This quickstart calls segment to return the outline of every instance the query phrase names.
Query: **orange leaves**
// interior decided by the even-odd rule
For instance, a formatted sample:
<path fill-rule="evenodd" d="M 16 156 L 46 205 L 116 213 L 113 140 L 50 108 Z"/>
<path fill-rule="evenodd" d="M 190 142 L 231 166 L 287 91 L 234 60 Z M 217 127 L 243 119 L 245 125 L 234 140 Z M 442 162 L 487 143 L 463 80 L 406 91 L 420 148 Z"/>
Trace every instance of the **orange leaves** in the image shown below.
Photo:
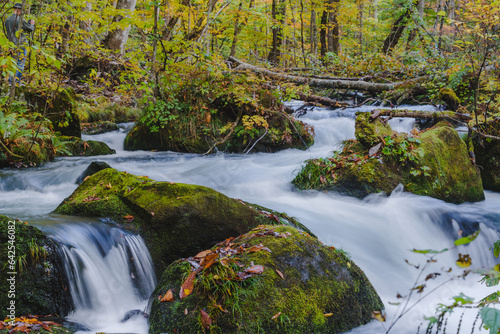
<path fill-rule="evenodd" d="M 265 247 L 261 244 L 257 245 L 252 246 L 246 250 L 246 251 L 250 253 L 255 252 L 262 251 L 260 250 L 266 251 L 270 253 L 271 253 L 271 250 L 269 248 Z"/>
<path fill-rule="evenodd" d="M 22 317 L 16 317 L 13 323 L 8 321 L 6 322 L 0 321 L 0 330 L 4 329 L 8 329 L 10 334 L 11 333 L 21 332 L 26 333 L 37 333 L 44 329 L 47 331 L 52 332 L 51 326 L 60 326 L 60 325 L 51 321 L 41 321 L 37 319 L 37 316 L 32 316 L 26 317 Z"/>
<path fill-rule="evenodd" d="M 213 264 L 214 264 L 217 259 L 218 259 L 219 255 L 220 254 L 214 253 L 208 255 L 202 260 L 201 265 L 204 265 L 204 269 L 210 268 L 209 267 Z"/>
<path fill-rule="evenodd" d="M 182 299 L 188 296 L 192 293 L 194 286 L 195 278 L 198 271 L 197 270 L 193 270 L 189 275 L 187 279 L 184 282 L 181 287 L 179 295 L 180 299 Z"/>
<path fill-rule="evenodd" d="M 277 321 L 276 319 L 280 316 L 282 312 L 281 311 L 279 312 L 272 317 L 271 319 Z"/>
<path fill-rule="evenodd" d="M 160 302 L 169 302 L 174 301 L 174 299 L 172 289 L 171 289 L 169 290 L 168 290 L 166 294 L 160 299 Z"/>
<path fill-rule="evenodd" d="M 283 279 L 284 279 L 284 276 L 282 272 L 277 269 L 275 269 L 276 273 Z"/>
<path fill-rule="evenodd" d="M 131 223 L 135 218 L 135 217 L 131 215 L 127 215 L 123 217 L 126 221 L 127 223 Z"/>

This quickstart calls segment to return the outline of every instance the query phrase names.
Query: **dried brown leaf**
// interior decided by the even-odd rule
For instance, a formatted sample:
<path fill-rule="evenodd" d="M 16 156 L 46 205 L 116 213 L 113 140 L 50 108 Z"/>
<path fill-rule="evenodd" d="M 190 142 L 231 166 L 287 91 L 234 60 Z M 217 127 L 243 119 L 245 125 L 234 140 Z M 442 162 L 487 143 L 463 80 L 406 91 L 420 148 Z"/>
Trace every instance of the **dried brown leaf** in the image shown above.
<path fill-rule="evenodd" d="M 209 314 L 203 310 L 200 310 L 201 316 L 201 318 L 202 324 L 204 328 L 209 329 L 212 324 L 212 320 Z"/>
<path fill-rule="evenodd" d="M 179 295 L 180 299 L 182 299 L 188 296 L 192 293 L 194 286 L 195 278 L 197 271 L 193 270 L 189 275 L 187 279 L 184 282 L 181 287 Z"/>
<path fill-rule="evenodd" d="M 275 320 L 276 320 L 281 314 L 281 311 L 276 314 L 270 319 Z"/>
<path fill-rule="evenodd" d="M 277 269 L 275 269 L 278 275 L 283 279 L 284 279 L 284 276 L 282 272 Z"/>
<path fill-rule="evenodd" d="M 169 302 L 174 301 L 174 299 L 172 289 L 171 289 L 169 290 L 168 290 L 166 294 L 160 299 L 160 302 Z"/>

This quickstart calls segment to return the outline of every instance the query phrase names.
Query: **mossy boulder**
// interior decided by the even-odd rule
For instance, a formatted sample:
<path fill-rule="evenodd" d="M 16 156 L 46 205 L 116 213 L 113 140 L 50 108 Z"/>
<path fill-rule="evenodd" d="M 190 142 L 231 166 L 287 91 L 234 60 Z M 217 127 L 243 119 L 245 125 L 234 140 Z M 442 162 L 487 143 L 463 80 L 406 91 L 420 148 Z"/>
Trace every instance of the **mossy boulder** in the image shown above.
<path fill-rule="evenodd" d="M 107 155 L 114 154 L 117 152 L 115 150 L 110 148 L 106 143 L 98 141 L 90 140 L 85 141 L 79 138 L 75 137 L 65 137 L 63 136 L 59 139 L 64 142 L 65 150 L 61 150 L 58 154 L 60 156 L 70 155 L 75 156 L 88 156 Z"/>
<path fill-rule="evenodd" d="M 457 111 L 458 107 L 459 107 L 461 102 L 457 95 L 455 93 L 453 89 L 449 88 L 441 88 L 439 92 L 439 96 L 438 96 L 442 101 L 446 103 L 448 109 L 452 111 Z"/>
<path fill-rule="evenodd" d="M 15 221 L 4 216 L 0 216 L 0 257 L 1 269 L 0 293 L 1 319 L 5 319 L 9 314 L 10 301 L 15 301 L 15 312 L 16 316 L 35 314 L 47 315 L 52 314 L 67 315 L 72 308 L 72 302 L 68 290 L 68 284 L 61 261 L 57 252 L 57 245 L 38 229 L 19 221 Z M 14 277 L 15 289 L 12 289 L 7 279 Z M 13 250 L 8 247 L 15 245 L 15 253 L 8 252 Z M 10 298 L 11 291 L 15 296 Z M 16 275 L 9 274 L 16 271 Z M 16 237 L 12 239 L 11 235 Z"/>
<path fill-rule="evenodd" d="M 370 148 L 379 143 L 382 142 L 383 138 L 387 136 L 391 136 L 393 132 L 389 125 L 385 123 L 378 118 L 371 120 L 370 119 L 371 114 L 364 112 L 356 112 L 355 135 L 358 142 L 366 148 Z"/>
<path fill-rule="evenodd" d="M 341 153 L 335 152 L 333 156 L 329 158 L 308 160 L 301 170 L 292 182 L 298 189 L 307 189 L 330 190 L 361 198 L 369 194 L 381 192 L 390 193 L 399 183 L 403 184 L 406 190 L 416 194 L 428 196 L 454 203 L 471 202 L 479 201 L 484 199 L 484 192 L 478 168 L 470 161 L 466 145 L 460 138 L 457 132 L 447 123 L 442 122 L 433 127 L 410 138 L 408 135 L 392 132 L 390 136 L 383 137 L 379 144 L 369 149 L 357 141 L 347 141 Z"/>
<path fill-rule="evenodd" d="M 222 151 L 243 153 L 254 152 L 273 152 L 289 148 L 305 149 L 313 143 L 313 128 L 287 114 L 278 92 L 266 87 L 261 87 L 259 82 L 242 74 L 230 79 L 224 76 L 213 78 L 210 70 L 205 73 L 198 73 L 190 79 L 180 79 L 174 84 L 175 88 L 164 93 L 165 99 L 158 99 L 145 108 L 143 116 L 128 134 L 124 144 L 125 150 L 154 150 L 199 153 Z M 242 80 L 238 84 L 233 81 Z"/>
<path fill-rule="evenodd" d="M 73 215 L 110 217 L 125 227 L 136 230 L 143 237 L 151 255 L 158 275 L 173 261 L 214 245 L 218 241 L 244 233 L 262 223 L 279 223 L 282 219 L 267 216 L 241 201 L 230 198 L 207 187 L 178 183 L 154 181 L 145 176 L 136 176 L 109 168 L 98 172 L 88 178 L 62 203 L 56 208 L 55 213 Z"/>
<path fill-rule="evenodd" d="M 484 189 L 500 192 L 500 141 L 487 138 L 481 138 L 476 135 L 473 140 L 475 156 L 477 165 L 480 166 L 482 180 Z M 500 119 L 497 118 L 489 124 L 491 133 L 497 133 L 500 129 Z"/>
<path fill-rule="evenodd" d="M 150 300 L 151 309 L 149 321 L 151 334 L 168 333 L 314 333 L 341 333 L 371 321 L 371 312 L 383 309 L 381 300 L 364 274 L 344 252 L 323 245 L 316 239 L 294 228 L 285 226 L 260 226 L 252 231 L 233 240 L 226 240 L 209 251 L 200 253 L 194 257 L 173 262 L 164 272 Z M 181 299 L 181 294 L 185 294 L 189 275 L 194 279 L 192 293 Z M 174 293 L 172 301 L 159 301 L 170 291 Z"/>

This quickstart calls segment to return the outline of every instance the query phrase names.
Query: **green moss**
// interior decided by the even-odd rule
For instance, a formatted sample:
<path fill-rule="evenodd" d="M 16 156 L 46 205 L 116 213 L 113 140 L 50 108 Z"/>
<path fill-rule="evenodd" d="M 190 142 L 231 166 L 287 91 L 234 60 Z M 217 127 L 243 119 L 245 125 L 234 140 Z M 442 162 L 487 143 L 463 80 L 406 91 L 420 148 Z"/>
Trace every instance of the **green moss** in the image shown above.
<path fill-rule="evenodd" d="M 374 120 L 370 119 L 371 114 L 366 112 L 356 112 L 355 132 L 356 138 L 365 148 L 370 148 L 379 143 L 387 136 L 391 136 L 393 132 L 389 125 L 385 124 L 378 118 Z"/>
<path fill-rule="evenodd" d="M 166 266 L 176 259 L 187 256 L 193 252 L 211 247 L 218 241 L 239 235 L 264 222 L 277 224 L 271 217 L 266 217 L 250 206 L 203 186 L 166 182 L 156 182 L 144 176 L 136 176 L 108 168 L 94 174 L 81 184 L 70 197 L 58 206 L 55 213 L 74 215 L 110 217 L 130 228 L 138 231 L 145 240 L 158 273 L 161 273 Z M 128 222 L 126 216 L 133 216 L 133 222 Z"/>
<path fill-rule="evenodd" d="M 16 272 L 15 279 L 15 304 L 17 316 L 32 314 L 67 314 L 71 307 L 71 300 L 67 290 L 67 283 L 64 278 L 62 267 L 57 252 L 55 244 L 36 228 L 15 220 L 15 264 L 11 265 L 8 251 L 9 239 L 9 223 L 10 219 L 4 216 L 0 216 L 0 244 L 4 246 L 0 250 L 1 275 L 0 290 L 0 317 L 5 318 L 7 314 L 7 308 L 10 303 L 9 292 L 10 288 L 7 279 L 13 276 L 10 272 Z"/>
<path fill-rule="evenodd" d="M 437 126 L 421 134 L 420 138 L 421 144 L 418 152 L 415 170 L 423 172 L 416 175 L 410 173 L 411 171 L 405 170 L 404 174 L 405 180 L 405 188 L 416 194 L 429 196 L 442 199 L 448 202 L 456 203 L 480 201 L 484 199 L 483 187 L 478 168 L 474 166 L 469 157 L 466 145 L 460 138 L 458 134 L 452 127 L 445 123 L 439 123 Z M 421 168 L 425 166 L 425 173 Z"/>
<path fill-rule="evenodd" d="M 263 245 L 272 251 L 244 252 L 237 255 L 237 265 L 225 267 L 218 262 L 198 275 L 193 294 L 181 300 L 175 296 L 176 300 L 172 302 L 160 302 L 157 297 L 164 294 L 170 289 L 177 291 L 192 268 L 186 261 L 176 262 L 167 268 L 151 298 L 152 306 L 150 317 L 150 333 L 155 334 L 164 332 L 195 333 L 203 331 L 200 319 L 200 309 L 205 309 L 213 319 L 213 325 L 210 332 L 224 333 L 334 333 L 346 331 L 370 321 L 371 311 L 383 309 L 382 302 L 361 270 L 341 252 L 324 246 L 316 239 L 291 227 L 276 227 L 264 226 L 232 241 L 232 248 L 236 249 L 240 246 L 249 248 L 253 245 Z M 244 281 L 232 281 L 233 274 L 253 264 L 264 266 L 264 272 Z M 287 237 L 277 237 L 273 234 L 254 237 L 258 233 L 271 230 Z M 283 273 L 283 280 L 277 272 Z M 271 318 L 279 313 L 275 320 Z M 188 314 L 183 314 L 187 308 Z"/>
<path fill-rule="evenodd" d="M 482 138 L 478 136 L 474 136 L 471 141 L 473 145 L 477 164 L 480 168 L 482 181 L 483 183 L 484 189 L 495 191 L 500 191 L 500 142 L 496 140 L 487 138 Z M 488 127 L 484 130 L 488 133 L 496 134 L 500 128 L 500 121 L 496 120 L 492 122 L 489 122 Z"/>

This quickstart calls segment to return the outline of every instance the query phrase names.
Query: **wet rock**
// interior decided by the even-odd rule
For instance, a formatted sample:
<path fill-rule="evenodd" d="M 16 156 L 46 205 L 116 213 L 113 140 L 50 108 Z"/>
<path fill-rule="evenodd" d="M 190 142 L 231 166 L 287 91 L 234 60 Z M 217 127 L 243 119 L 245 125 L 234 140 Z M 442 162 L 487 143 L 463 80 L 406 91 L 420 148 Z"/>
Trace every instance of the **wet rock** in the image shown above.
<path fill-rule="evenodd" d="M 111 168 L 111 166 L 105 162 L 101 161 L 93 161 L 77 179 L 75 183 L 78 184 L 82 183 L 85 178 L 94 174 L 102 170 L 107 168 Z"/>
<path fill-rule="evenodd" d="M 261 226 L 256 229 L 233 240 L 228 240 L 213 248 L 213 253 L 204 252 L 197 255 L 198 259 L 179 260 L 167 267 L 151 297 L 150 334 L 169 333 L 202 333 L 208 324 L 224 333 L 341 333 L 371 321 L 371 312 L 383 309 L 381 300 L 364 274 L 345 252 L 323 245 L 316 239 L 291 227 L 279 226 Z M 195 279 L 192 288 L 192 293 L 181 299 L 179 294 L 189 275 L 194 275 Z M 173 291 L 173 301 L 160 301 L 169 290 Z M 196 272 L 192 263 L 201 265 Z"/>
<path fill-rule="evenodd" d="M 4 320 L 7 316 L 11 300 L 15 300 L 15 312 L 16 316 L 32 314 L 56 314 L 67 315 L 73 306 L 68 290 L 68 285 L 62 264 L 57 252 L 57 245 L 38 229 L 34 227 L 15 220 L 15 253 L 10 253 L 8 248 L 10 237 L 13 224 L 8 222 L 12 219 L 0 215 L 0 242 L 2 246 L 0 250 L 0 264 L 2 262 L 0 288 L 0 315 Z M 7 278 L 15 277 L 15 290 L 13 292 Z M 14 298 L 9 297 L 10 291 L 14 294 Z M 16 275 L 8 274 L 15 271 Z"/>
<path fill-rule="evenodd" d="M 148 314 L 144 313 L 142 310 L 138 309 L 127 311 L 121 321 L 122 323 L 127 321 L 132 318 L 135 317 L 139 316 L 147 318 L 148 316 Z"/>

